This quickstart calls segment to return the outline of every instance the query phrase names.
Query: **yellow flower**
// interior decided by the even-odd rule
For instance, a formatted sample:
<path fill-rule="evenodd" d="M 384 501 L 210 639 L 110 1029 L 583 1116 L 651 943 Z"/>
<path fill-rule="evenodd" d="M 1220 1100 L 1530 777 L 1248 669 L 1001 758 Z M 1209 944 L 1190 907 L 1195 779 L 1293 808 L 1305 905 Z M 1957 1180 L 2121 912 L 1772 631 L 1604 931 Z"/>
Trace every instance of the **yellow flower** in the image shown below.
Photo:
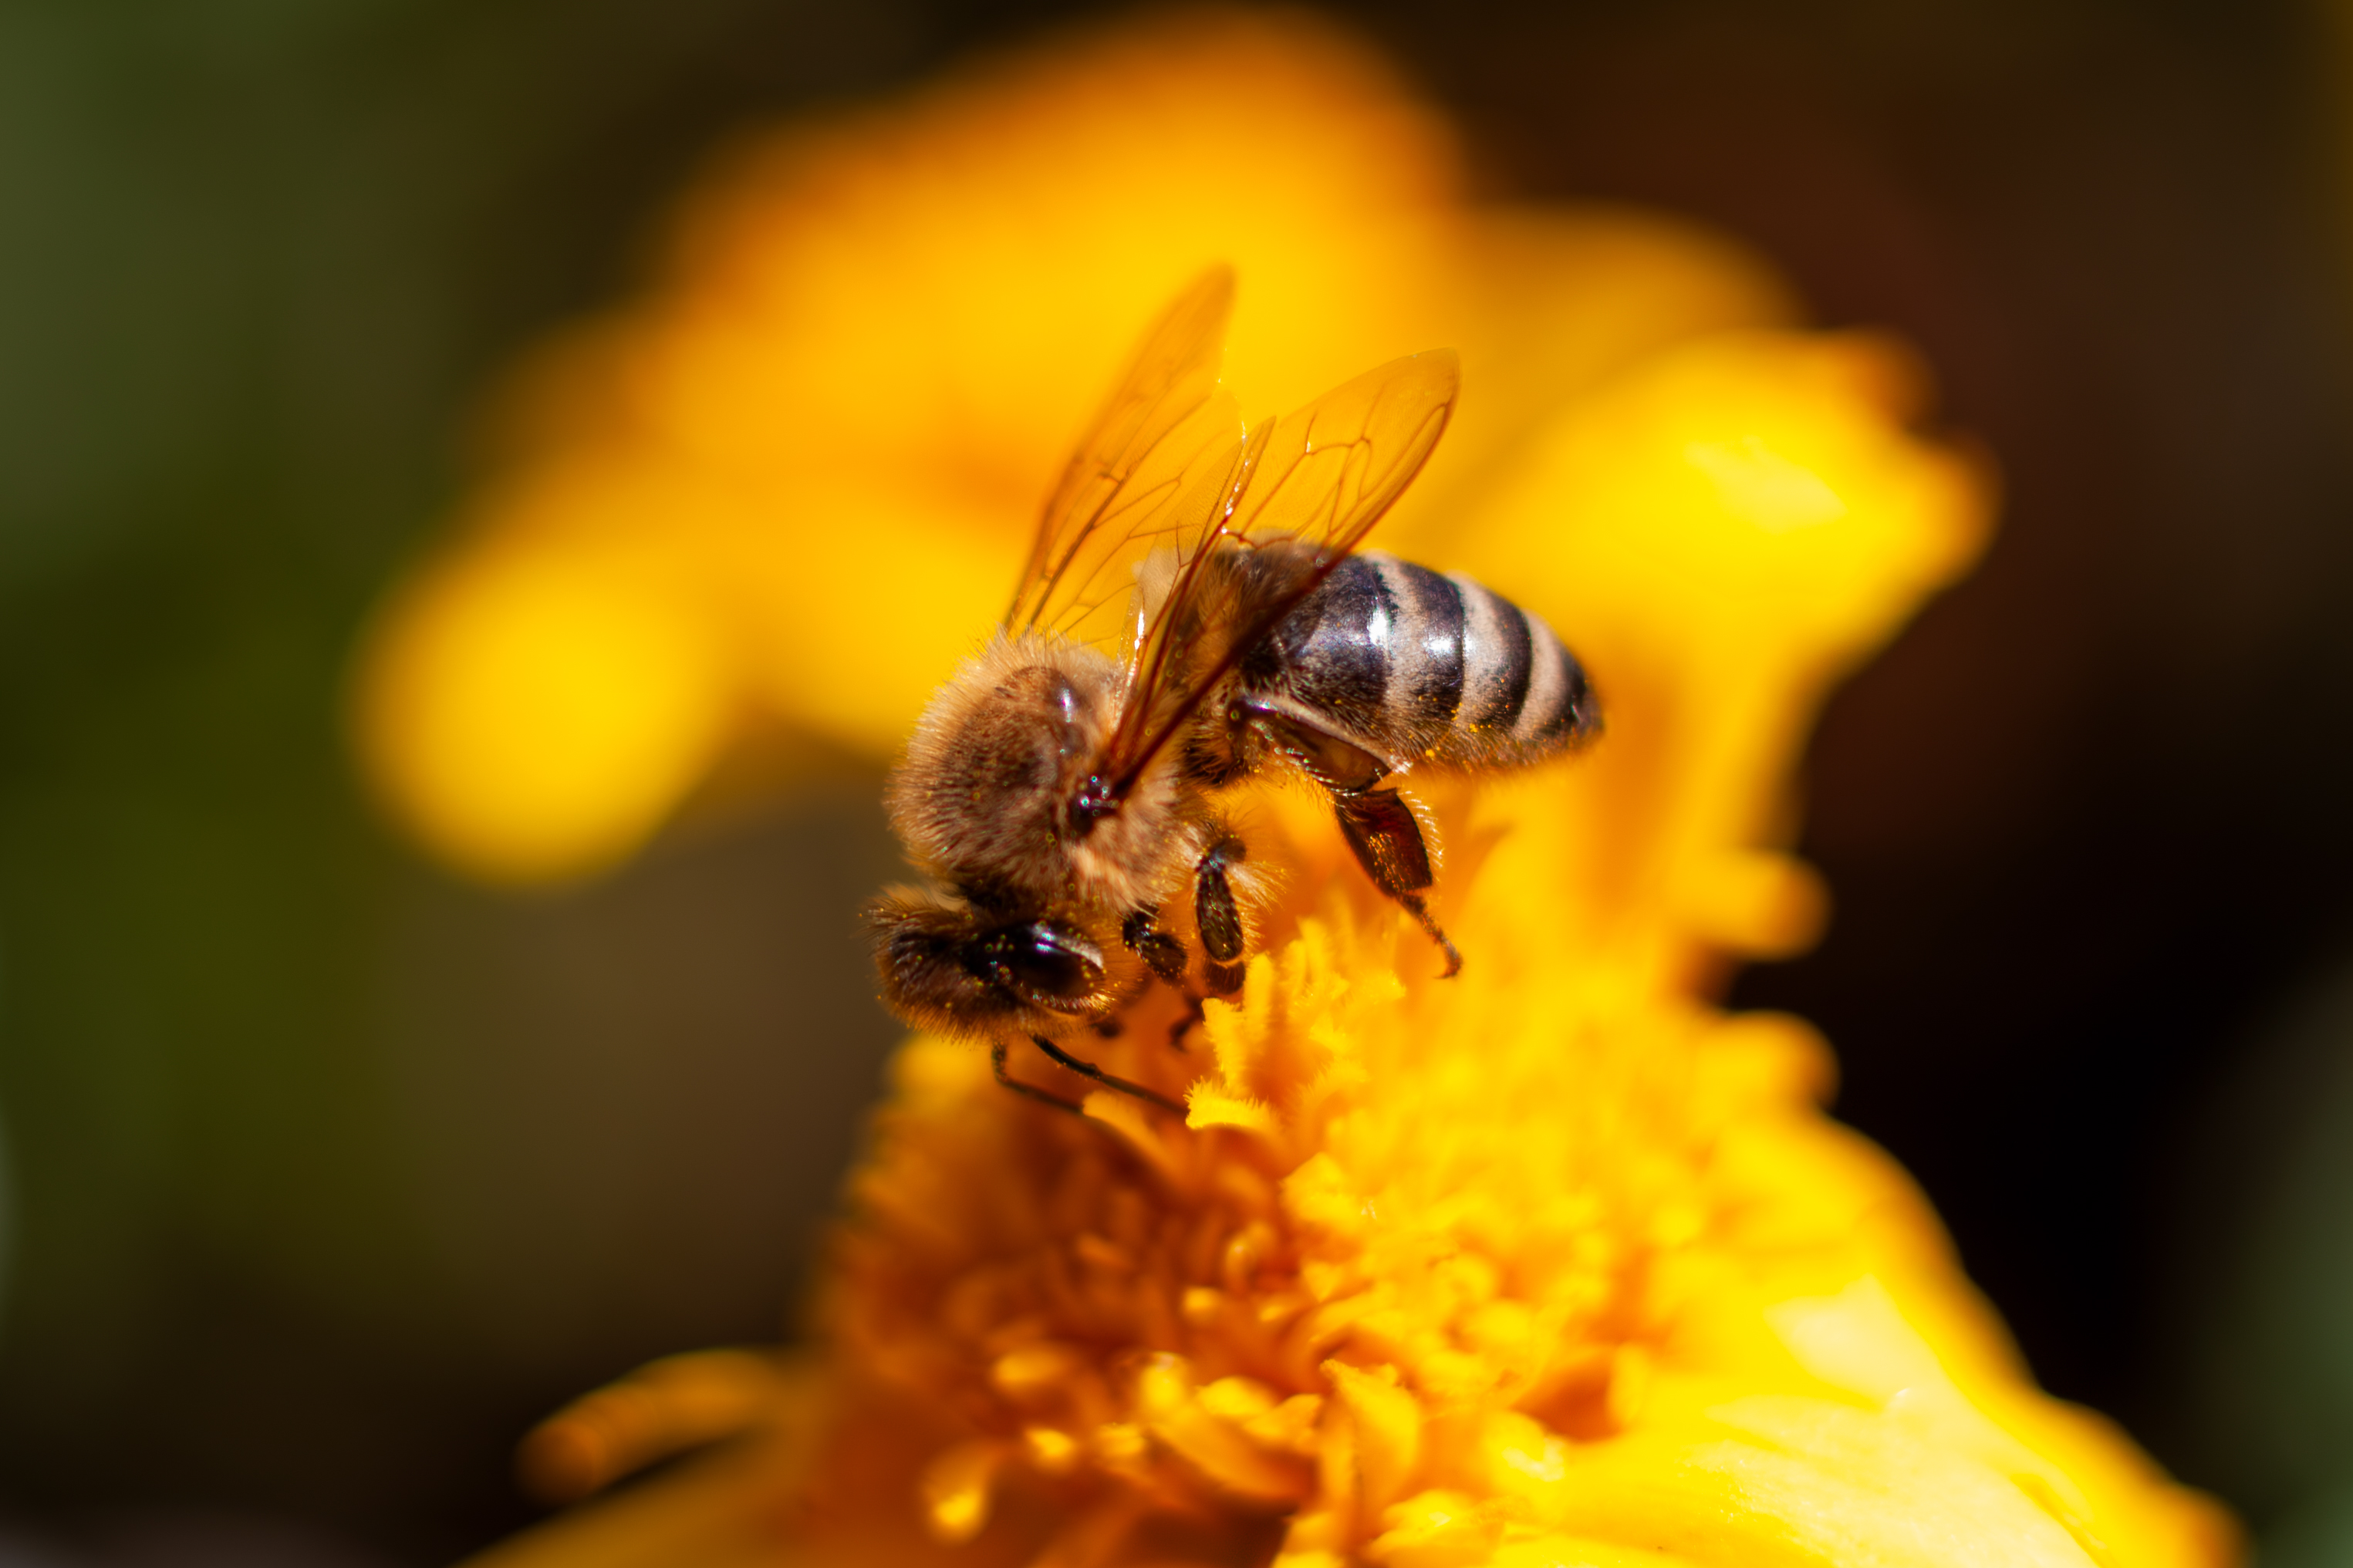
<path fill-rule="evenodd" d="M 1824 1116 L 1828 1049 L 1800 1021 L 1712 1004 L 1728 965 L 1810 942 L 1826 900 L 1788 844 L 1795 753 L 1823 692 L 1980 548 L 1991 500 L 1980 466 L 1916 433 L 1921 375 L 1883 341 L 1796 331 L 1749 264 L 1654 222 L 1464 205 L 1440 127 L 1359 54 L 1302 24 L 1192 18 L 1031 58 L 754 156 L 702 200 L 662 293 L 553 359 L 481 521 L 388 612 L 364 690 L 365 731 L 389 793 L 438 843 L 486 870 L 551 874 L 625 851 L 752 725 L 784 721 L 849 746 L 884 749 L 997 611 L 1059 451 L 1156 299 L 1214 253 L 1239 259 L 1246 297 L 1228 376 L 1259 406 L 1282 406 L 1390 353 L 1453 340 L 1465 350 L 1462 414 L 1382 544 L 1479 575 L 1564 629 L 1608 696 L 1610 734 L 1588 758 L 1509 781 L 1426 792 L 1448 854 L 1435 904 L 1467 963 L 1447 981 L 1427 940 L 1367 887 L 1314 801 L 1270 788 L 1248 802 L 1248 837 L 1284 879 L 1242 991 L 1173 1051 L 1174 997 L 1148 998 L 1094 1055 L 1187 1105 L 1182 1121 L 1099 1092 L 1075 1118 L 1006 1094 L 971 1046 L 919 1037 L 903 1047 L 822 1288 L 811 1359 L 681 1357 L 586 1399 L 535 1434 L 526 1459 L 545 1485 L 586 1491 L 653 1456 L 747 1427 L 748 1439 L 508 1544 L 482 1564 L 1176 1565 L 2083 1564 L 2184 1568 L 2233 1560 L 2230 1524 L 2100 1420 L 2038 1392 L 1916 1190 L 1884 1153 Z"/>

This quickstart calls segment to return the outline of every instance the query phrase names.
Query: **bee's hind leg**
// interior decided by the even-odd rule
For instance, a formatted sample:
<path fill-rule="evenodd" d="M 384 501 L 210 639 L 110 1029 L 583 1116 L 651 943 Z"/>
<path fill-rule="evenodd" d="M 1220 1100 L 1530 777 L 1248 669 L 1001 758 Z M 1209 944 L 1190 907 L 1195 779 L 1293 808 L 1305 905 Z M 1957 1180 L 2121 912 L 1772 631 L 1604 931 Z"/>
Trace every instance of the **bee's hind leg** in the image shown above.
<path fill-rule="evenodd" d="M 1445 977 L 1453 977 L 1461 968 L 1461 953 L 1431 916 L 1421 895 L 1435 881 L 1419 820 L 1396 789 L 1334 794 L 1334 803 L 1343 834 L 1365 871 L 1381 891 L 1403 907 L 1440 947 L 1446 960 Z"/>
<path fill-rule="evenodd" d="M 1424 899 L 1418 893 L 1409 892 L 1391 895 L 1416 921 L 1439 947 L 1444 956 L 1445 963 L 1440 978 L 1452 978 L 1460 973 L 1463 962 L 1459 950 L 1429 912 Z"/>

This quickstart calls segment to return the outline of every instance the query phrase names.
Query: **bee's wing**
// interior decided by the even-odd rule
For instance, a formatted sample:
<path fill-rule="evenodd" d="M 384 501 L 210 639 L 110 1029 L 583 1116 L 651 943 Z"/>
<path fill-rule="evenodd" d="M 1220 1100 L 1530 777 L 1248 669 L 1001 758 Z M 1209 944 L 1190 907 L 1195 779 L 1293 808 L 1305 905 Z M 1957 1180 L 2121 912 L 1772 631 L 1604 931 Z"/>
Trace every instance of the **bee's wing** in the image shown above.
<path fill-rule="evenodd" d="M 1125 624 L 1137 564 L 1155 551 L 1189 545 L 1211 498 L 1221 494 L 1243 437 L 1239 410 L 1219 383 L 1224 337 L 1235 291 L 1232 270 L 1221 266 L 1205 272 L 1186 289 L 1151 328 L 1050 495 L 1005 624 L 1010 631 L 1057 631 L 1082 641 L 1105 641 L 1135 629 Z"/>
<path fill-rule="evenodd" d="M 1398 359 L 1342 385 L 1292 414 L 1252 429 L 1208 517 L 1196 516 L 1178 543 L 1166 589 L 1140 635 L 1128 696 L 1104 763 L 1105 782 L 1122 795 L 1233 665 L 1308 595 L 1356 547 L 1417 475 L 1442 434 L 1457 395 L 1460 364 L 1451 350 Z M 1254 595 L 1243 614 L 1218 626 L 1201 595 L 1209 579 L 1206 565 L 1214 550 L 1259 548 L 1285 540 L 1298 547 L 1277 591 Z"/>

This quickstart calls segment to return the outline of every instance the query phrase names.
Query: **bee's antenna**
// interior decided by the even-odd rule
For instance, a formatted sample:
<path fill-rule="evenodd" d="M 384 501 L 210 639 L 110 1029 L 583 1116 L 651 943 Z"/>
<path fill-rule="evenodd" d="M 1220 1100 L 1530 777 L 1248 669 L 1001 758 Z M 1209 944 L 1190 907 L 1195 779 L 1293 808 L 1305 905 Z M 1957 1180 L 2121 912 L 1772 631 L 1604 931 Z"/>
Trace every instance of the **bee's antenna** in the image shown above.
<path fill-rule="evenodd" d="M 992 1042 L 991 1061 L 997 1081 L 1009 1090 L 1073 1114 L 1083 1115 L 1083 1108 L 1079 1102 L 1013 1079 L 1007 1069 L 1008 1042 L 1001 1038 Z"/>
<path fill-rule="evenodd" d="M 1042 1037 L 1031 1036 L 1032 1041 L 1044 1054 L 1061 1066 L 1110 1088 L 1147 1102 L 1181 1118 L 1187 1114 L 1186 1106 L 1146 1087 L 1108 1073 L 1096 1065 L 1071 1056 Z"/>

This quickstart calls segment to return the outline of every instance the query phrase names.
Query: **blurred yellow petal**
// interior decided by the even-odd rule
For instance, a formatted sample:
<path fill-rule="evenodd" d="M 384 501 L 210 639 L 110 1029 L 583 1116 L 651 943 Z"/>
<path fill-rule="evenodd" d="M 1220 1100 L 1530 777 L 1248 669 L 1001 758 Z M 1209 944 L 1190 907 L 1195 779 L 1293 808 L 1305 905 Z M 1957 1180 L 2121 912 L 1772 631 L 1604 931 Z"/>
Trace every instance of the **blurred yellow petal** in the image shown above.
<path fill-rule="evenodd" d="M 627 561 L 599 561 L 579 550 L 526 545 L 481 552 L 418 578 L 388 608 L 375 659 L 356 696 L 359 743 L 385 800 L 415 834 L 449 859 L 495 879 L 538 880 L 594 868 L 622 858 L 659 824 L 712 762 L 733 715 L 729 672 L 710 620 L 695 601 L 652 591 Z"/>

